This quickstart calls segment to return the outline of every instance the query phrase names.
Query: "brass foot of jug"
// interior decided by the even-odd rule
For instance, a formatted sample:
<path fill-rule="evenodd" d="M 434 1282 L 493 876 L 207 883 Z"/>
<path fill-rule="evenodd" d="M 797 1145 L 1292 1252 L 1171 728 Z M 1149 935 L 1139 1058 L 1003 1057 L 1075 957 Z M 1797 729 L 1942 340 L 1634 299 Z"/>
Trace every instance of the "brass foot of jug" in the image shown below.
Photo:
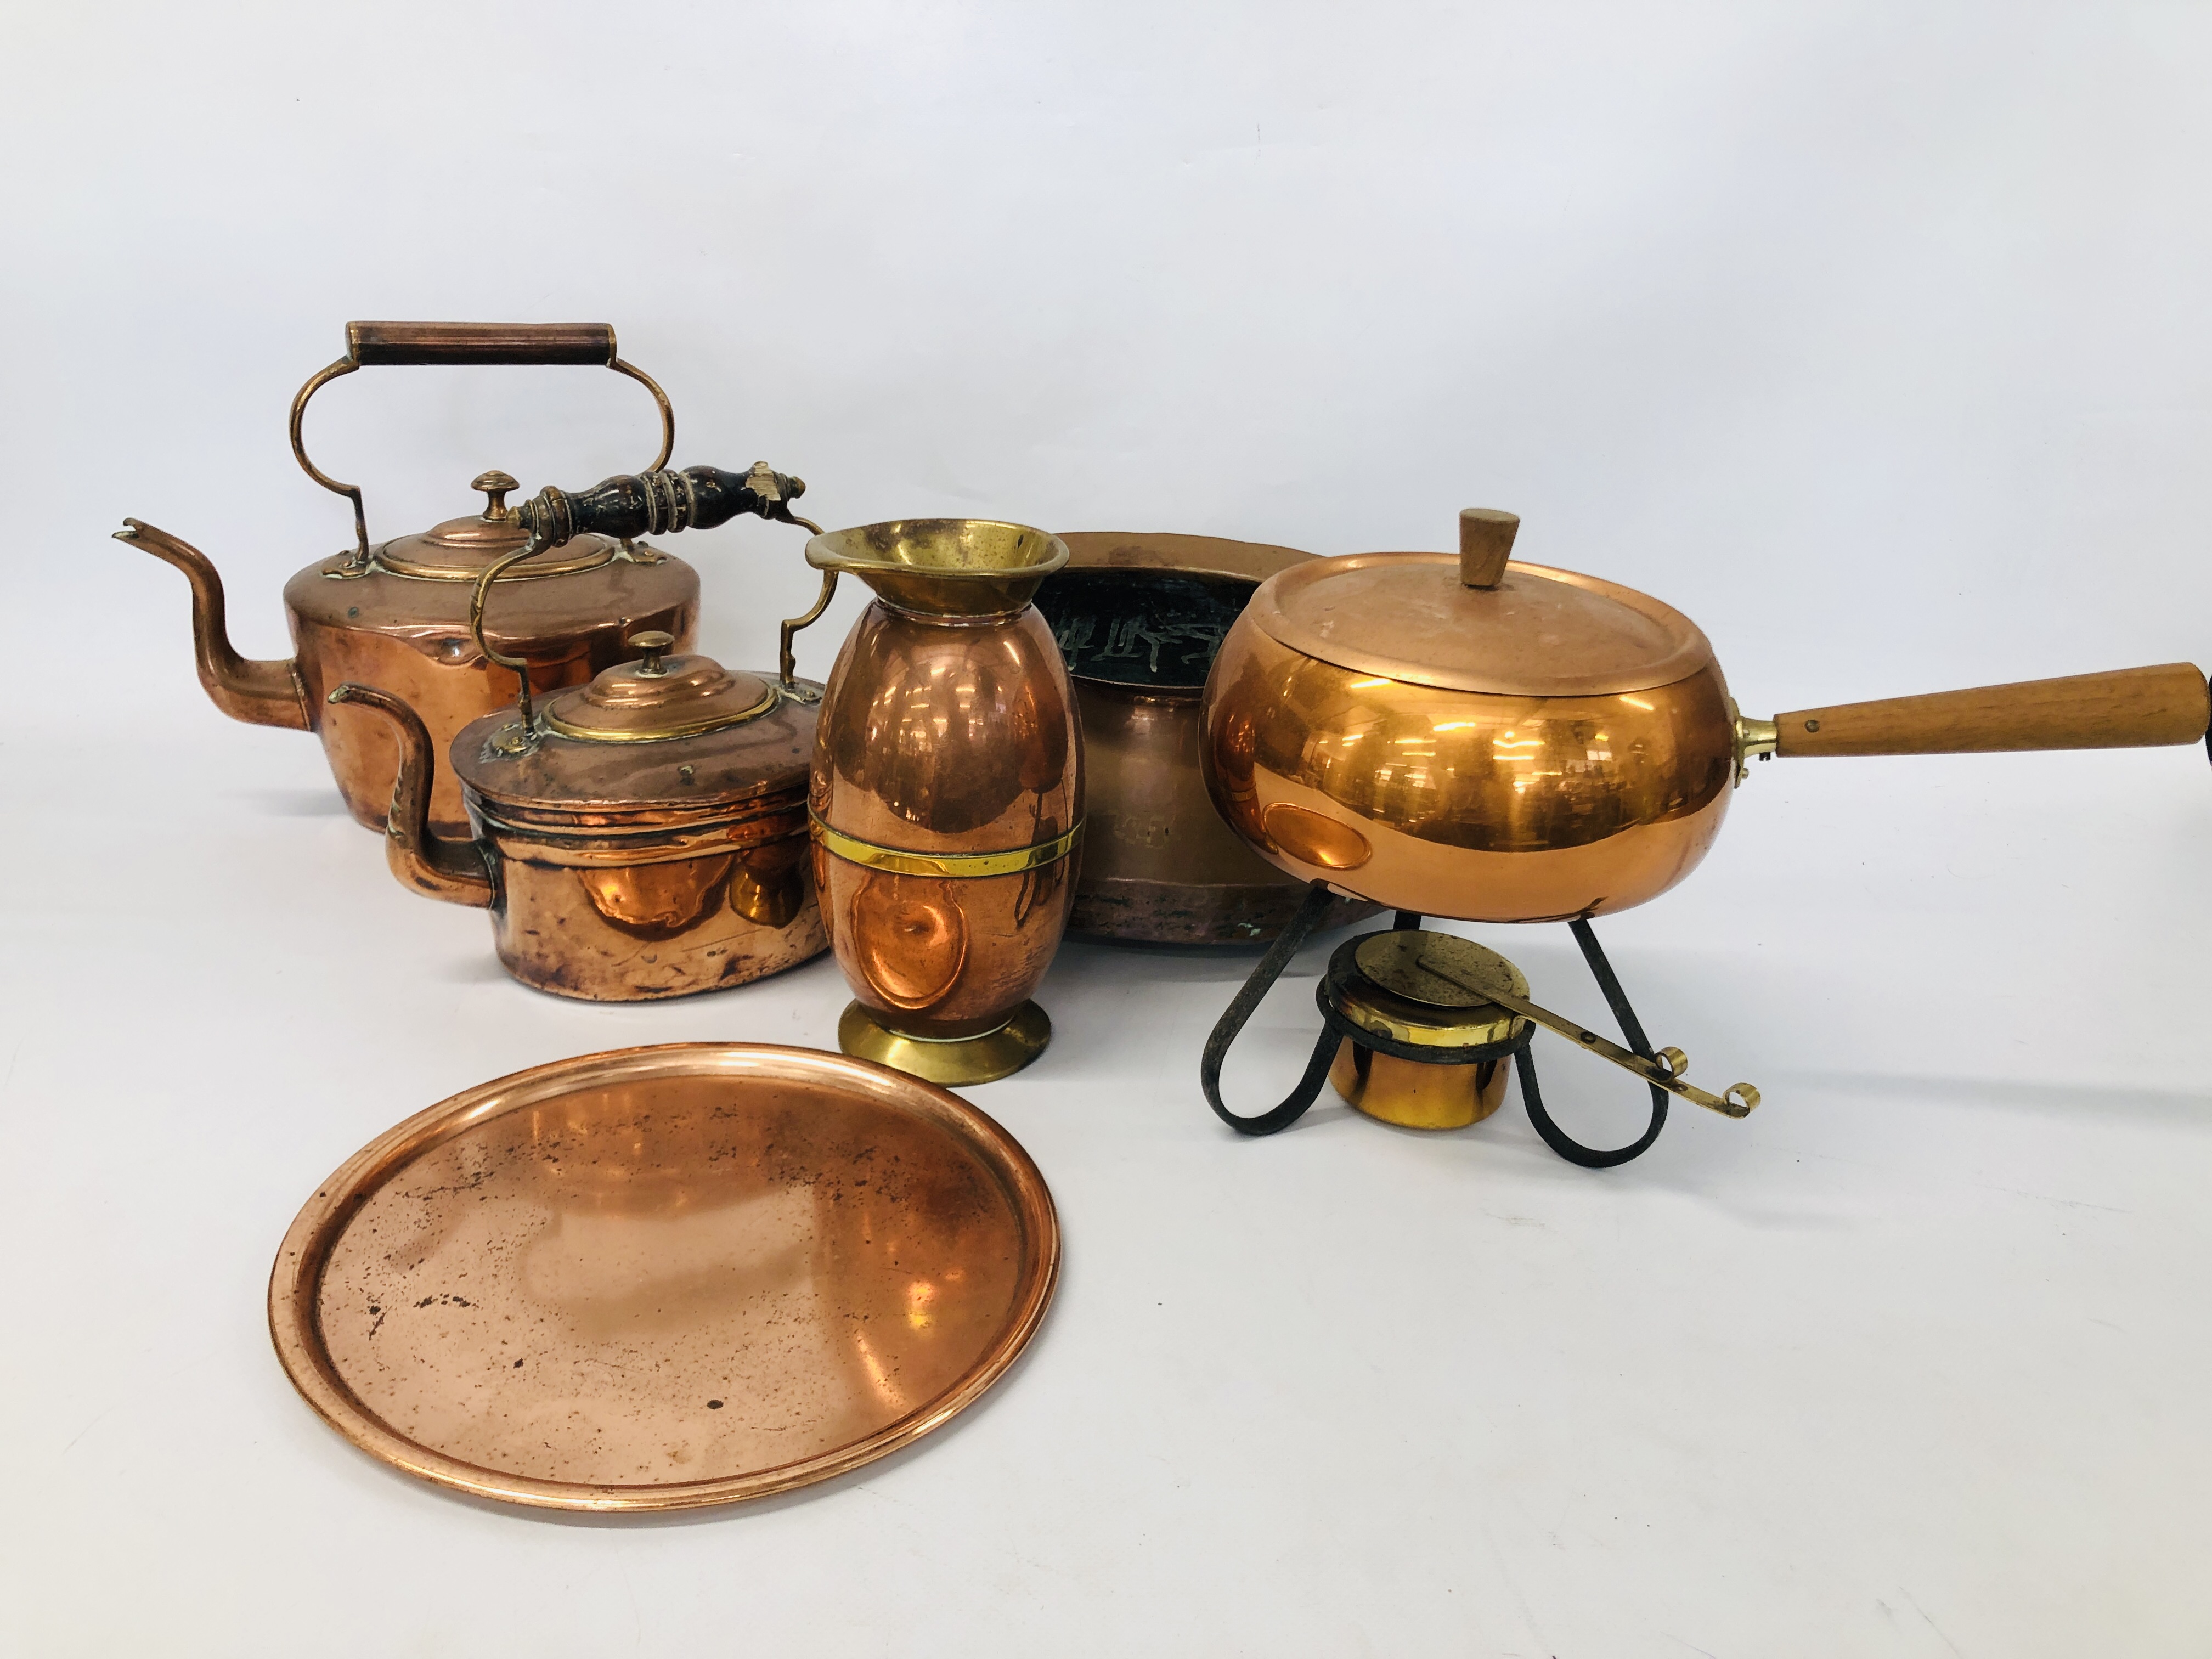
<path fill-rule="evenodd" d="M 902 1033 L 883 1024 L 877 1014 L 857 1001 L 850 1003 L 841 1018 L 838 1030 L 839 1048 L 845 1054 L 879 1063 L 941 1086 L 959 1087 L 994 1081 L 1022 1070 L 1044 1051 L 1051 1038 L 1051 1021 L 1034 1000 L 1024 1001 L 1003 1026 L 979 1035 L 954 1039 L 933 1039 Z"/>

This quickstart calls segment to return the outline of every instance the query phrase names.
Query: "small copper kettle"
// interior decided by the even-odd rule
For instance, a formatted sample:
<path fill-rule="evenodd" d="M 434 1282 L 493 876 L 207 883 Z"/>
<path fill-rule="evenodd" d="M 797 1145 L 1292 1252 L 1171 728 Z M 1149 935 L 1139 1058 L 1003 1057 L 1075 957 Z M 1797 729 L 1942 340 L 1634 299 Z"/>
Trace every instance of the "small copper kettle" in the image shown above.
<path fill-rule="evenodd" d="M 451 766 L 477 830 L 472 841 L 444 836 L 425 821 L 434 743 L 419 716 L 391 693 L 349 682 L 329 693 L 332 704 L 355 706 L 387 724 L 401 758 L 386 832 L 388 862 L 402 883 L 428 896 L 491 909 L 499 958 L 518 980 L 554 994 L 599 1002 L 656 1000 L 739 985 L 808 960 L 827 948 L 808 862 L 806 794 L 816 712 L 776 684 L 695 654 L 678 655 L 665 630 L 641 630 L 627 642 L 639 655 L 539 704 L 488 715 L 464 728 L 450 746 Z"/>
<path fill-rule="evenodd" d="M 301 435 L 306 405 L 320 386 L 365 366 L 398 364 L 586 364 L 603 366 L 641 382 L 653 394 L 660 413 L 661 442 L 653 469 L 665 466 L 673 440 L 673 411 L 657 384 L 617 356 L 613 329 L 605 324 L 520 325 L 351 322 L 345 356 L 311 378 L 295 399 L 289 430 L 295 459 L 313 479 L 354 503 L 355 546 L 299 571 L 283 594 L 296 655 L 283 662 L 242 659 L 228 640 L 223 586 L 211 562 L 194 546 L 137 519 L 116 534 L 179 568 L 191 584 L 198 678 L 222 711 L 246 722 L 318 732 L 346 806 L 362 824 L 381 830 L 401 757 L 389 725 L 370 714 L 326 703 L 329 689 L 348 680 L 379 688 L 410 705 L 441 749 L 469 722 L 507 705 L 514 682 L 471 637 L 471 588 L 483 570 L 523 547 L 528 529 L 505 499 L 517 483 L 504 472 L 485 471 L 471 485 L 488 497 L 482 511 L 450 519 L 428 532 L 371 544 L 360 488 L 333 480 L 309 460 Z M 531 681 L 545 691 L 578 684 L 625 658 L 629 634 L 662 630 L 687 649 L 696 626 L 700 582 L 691 566 L 628 538 L 583 534 L 507 568 L 493 639 L 505 656 L 527 662 Z M 429 799 L 430 823 L 442 835 L 469 832 L 457 781 L 441 773 Z"/>

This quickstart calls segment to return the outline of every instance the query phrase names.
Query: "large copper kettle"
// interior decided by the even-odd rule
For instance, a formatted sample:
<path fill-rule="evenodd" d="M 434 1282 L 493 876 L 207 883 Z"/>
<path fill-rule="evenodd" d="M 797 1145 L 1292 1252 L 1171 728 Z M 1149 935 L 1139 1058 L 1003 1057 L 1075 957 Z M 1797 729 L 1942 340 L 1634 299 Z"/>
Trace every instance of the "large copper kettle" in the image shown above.
<path fill-rule="evenodd" d="M 352 502 L 356 544 L 297 572 L 283 592 L 295 654 L 287 660 L 243 659 L 228 639 L 223 585 L 211 561 L 196 548 L 151 525 L 132 519 L 118 536 L 180 569 L 191 585 L 198 677 L 216 706 L 240 721 L 319 732 L 341 794 L 355 818 L 382 830 L 402 756 L 392 726 L 368 709 L 328 704 L 326 693 L 341 682 L 362 683 L 400 698 L 418 714 L 440 751 L 470 722 L 505 708 L 514 698 L 514 681 L 471 638 L 469 609 L 473 586 L 487 568 L 505 560 L 494 641 L 503 654 L 527 662 L 531 683 L 544 692 L 578 684 L 634 656 L 623 641 L 636 631 L 665 631 L 687 651 L 696 631 L 700 580 L 691 566 L 625 536 L 582 534 L 514 562 L 528 535 L 519 511 L 505 504 L 514 478 L 490 471 L 474 479 L 486 504 L 422 532 L 371 544 L 361 489 L 330 477 L 308 458 L 301 431 L 308 400 L 328 381 L 370 365 L 572 364 L 602 366 L 643 383 L 660 412 L 660 442 L 653 476 L 667 462 L 673 438 L 673 411 L 657 384 L 618 356 L 613 328 L 603 324 L 536 325 L 351 322 L 345 356 L 308 380 L 293 402 L 290 431 L 295 456 L 311 478 Z M 458 781 L 441 770 L 428 803 L 431 827 L 447 836 L 470 833 Z M 755 501 L 750 509 L 772 514 L 777 504 Z"/>

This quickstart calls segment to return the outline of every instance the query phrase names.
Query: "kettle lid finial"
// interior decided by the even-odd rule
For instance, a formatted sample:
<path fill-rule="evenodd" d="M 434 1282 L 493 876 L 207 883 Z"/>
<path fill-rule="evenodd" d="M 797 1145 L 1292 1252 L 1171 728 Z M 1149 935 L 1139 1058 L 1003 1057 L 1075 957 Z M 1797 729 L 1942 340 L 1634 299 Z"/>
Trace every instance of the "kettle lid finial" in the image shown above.
<path fill-rule="evenodd" d="M 520 488 L 518 480 L 503 471 L 491 470 L 480 474 L 471 482 L 471 488 L 487 494 L 488 499 L 482 518 L 488 522 L 498 522 L 515 517 L 515 510 L 505 507 L 505 498 L 507 493 Z"/>

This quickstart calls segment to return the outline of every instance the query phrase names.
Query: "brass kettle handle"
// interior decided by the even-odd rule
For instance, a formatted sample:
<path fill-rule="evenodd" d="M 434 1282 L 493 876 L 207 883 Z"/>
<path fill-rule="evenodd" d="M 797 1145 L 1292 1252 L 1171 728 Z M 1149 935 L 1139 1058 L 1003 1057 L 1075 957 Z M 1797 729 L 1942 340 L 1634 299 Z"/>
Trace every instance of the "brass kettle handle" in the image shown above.
<path fill-rule="evenodd" d="M 509 568 L 544 550 L 546 544 L 541 532 L 532 529 L 517 549 L 489 563 L 479 574 L 471 593 L 469 614 L 469 628 L 479 651 L 487 660 L 516 672 L 519 682 L 518 707 L 520 716 L 519 742 L 526 748 L 532 741 L 534 714 L 527 659 L 506 655 L 489 646 L 484 627 L 484 609 L 490 587 Z"/>
<path fill-rule="evenodd" d="M 356 568 L 367 567 L 369 546 L 361 487 L 337 481 L 316 467 L 305 451 L 302 433 L 304 410 L 313 394 L 330 381 L 367 366 L 475 365 L 577 365 L 605 367 L 641 382 L 652 394 L 659 410 L 662 442 L 647 471 L 662 469 L 673 452 L 674 419 L 671 402 L 653 379 L 618 357 L 614 328 L 607 324 L 492 324 L 356 321 L 346 325 L 347 354 L 310 378 L 294 398 L 289 432 L 293 453 L 303 470 L 319 485 L 352 501 L 356 532 Z"/>

